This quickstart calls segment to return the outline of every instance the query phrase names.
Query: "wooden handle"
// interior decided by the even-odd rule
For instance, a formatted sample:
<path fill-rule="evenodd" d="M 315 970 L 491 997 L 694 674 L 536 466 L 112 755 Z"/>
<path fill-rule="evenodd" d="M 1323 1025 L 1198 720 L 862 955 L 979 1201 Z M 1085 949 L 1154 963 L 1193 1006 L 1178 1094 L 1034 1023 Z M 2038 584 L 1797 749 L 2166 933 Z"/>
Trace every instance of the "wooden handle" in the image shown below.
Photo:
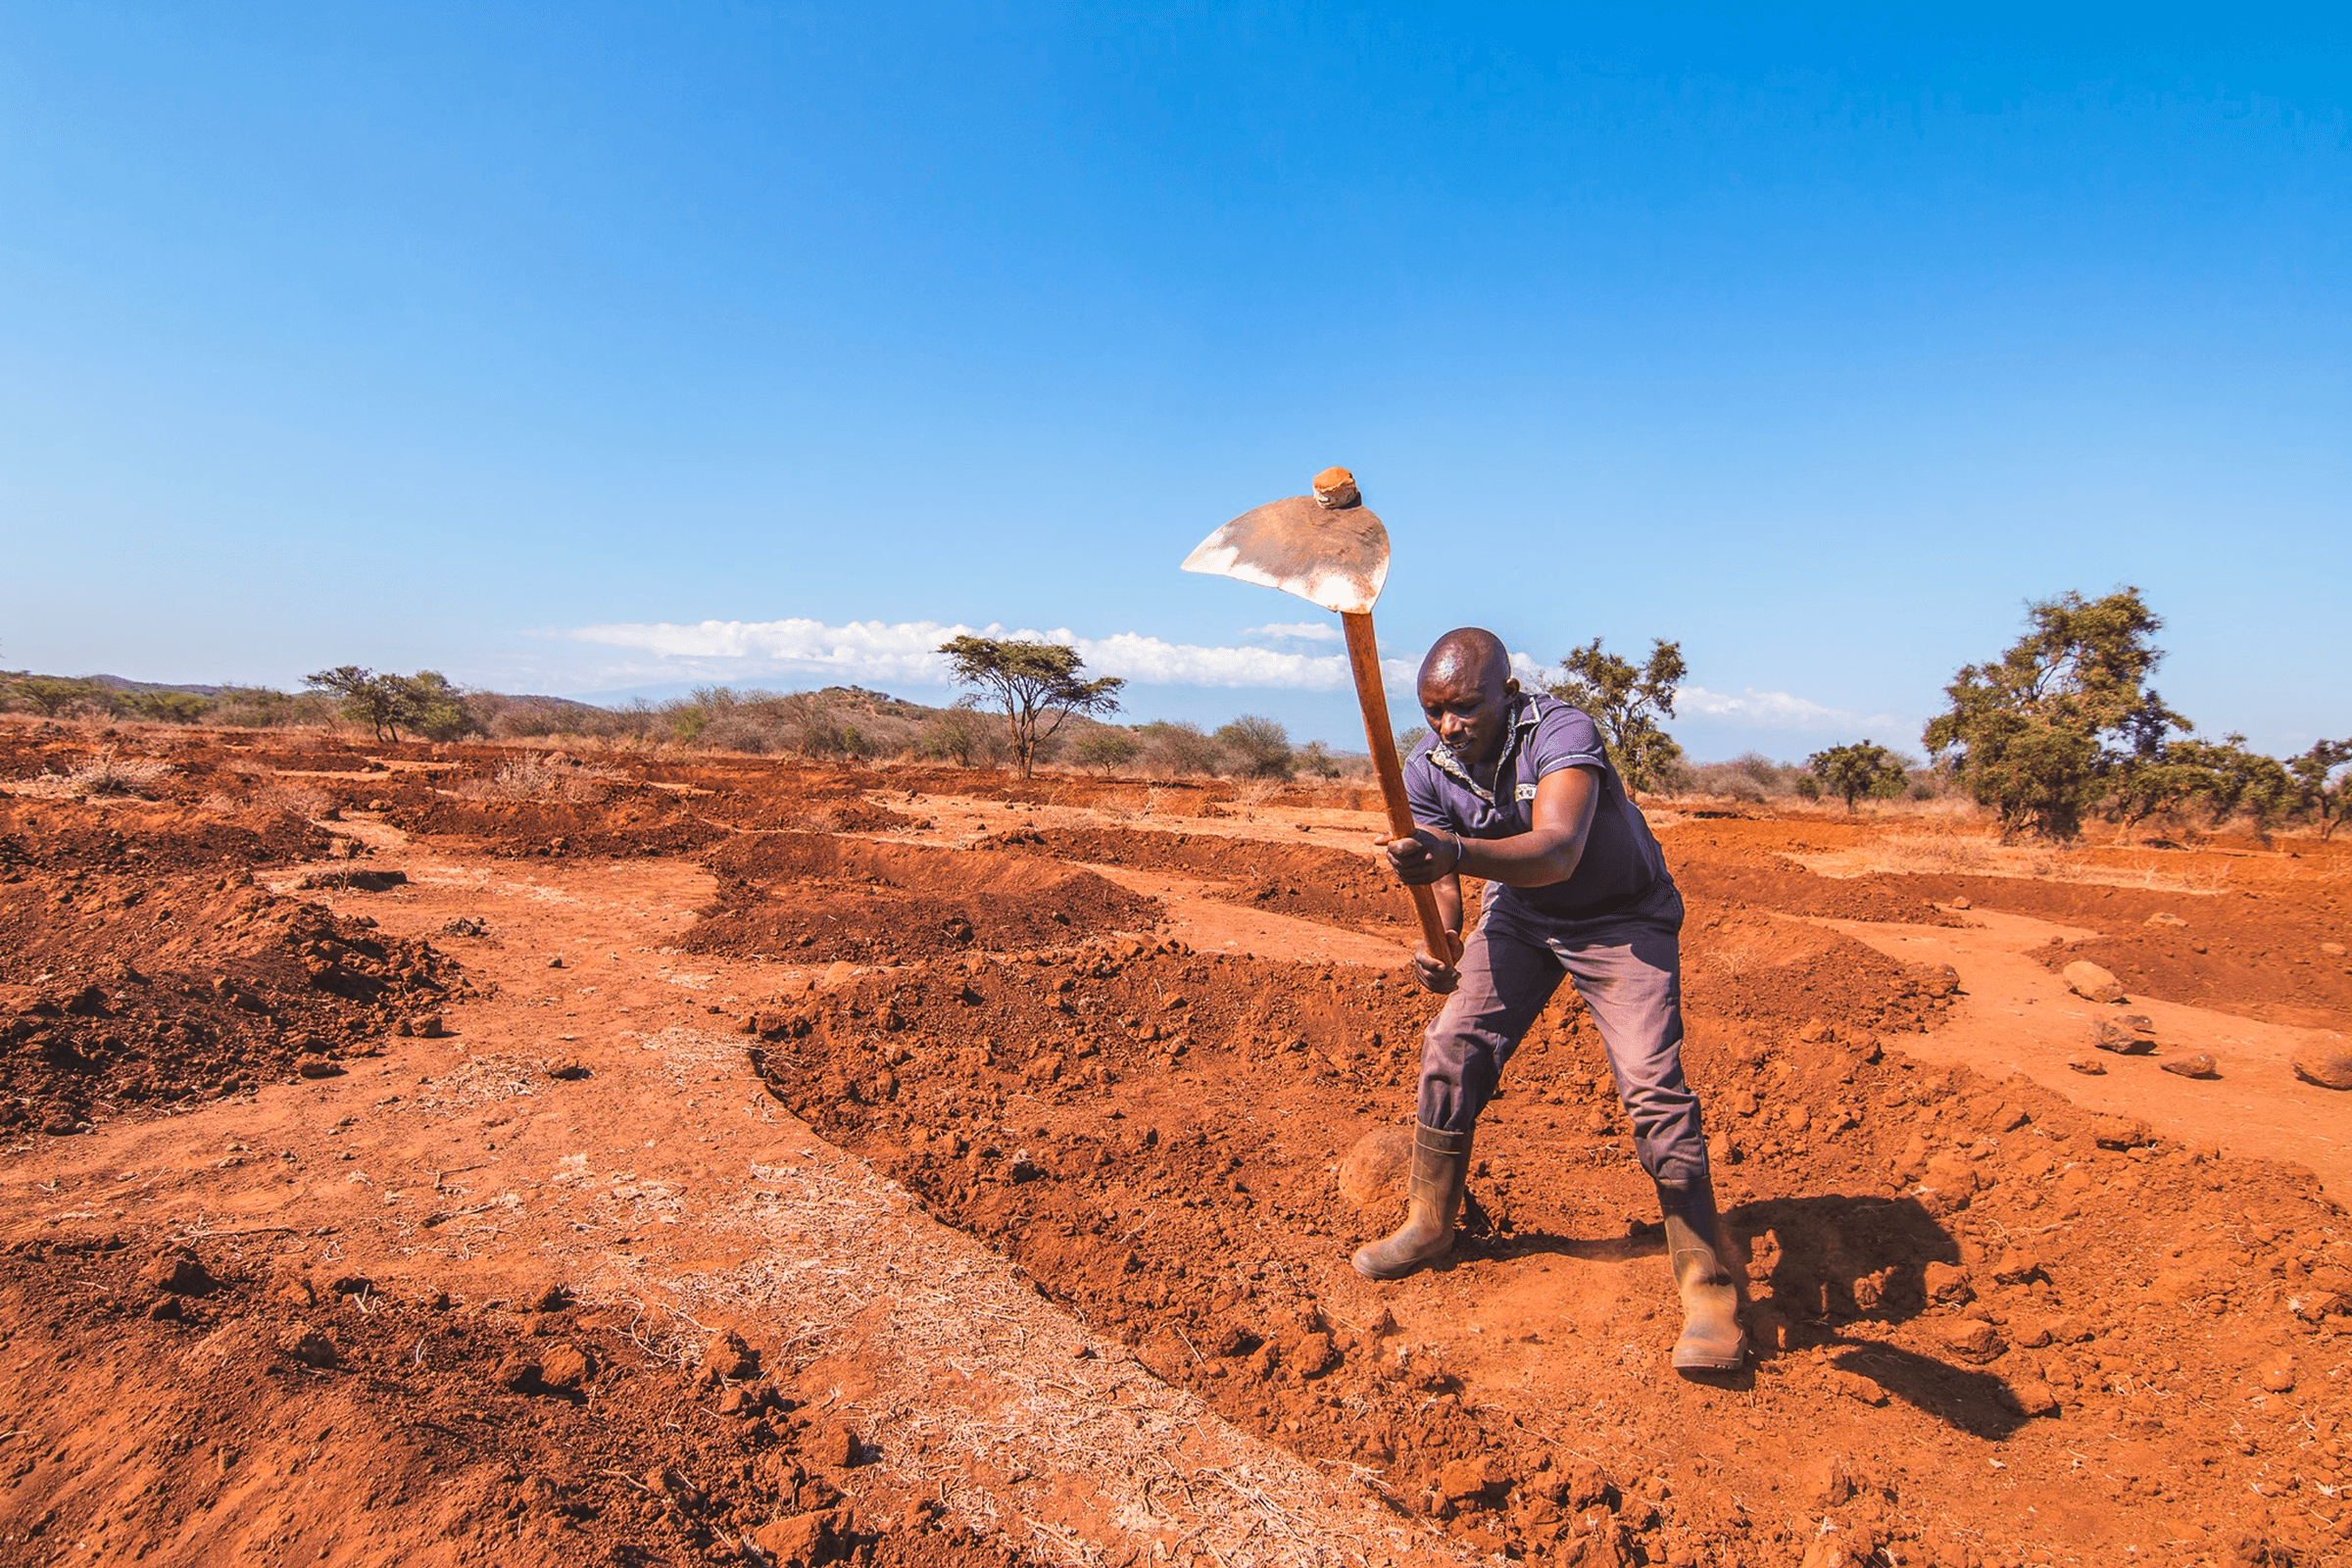
<path fill-rule="evenodd" d="M 1415 828 L 1388 711 L 1371 612 L 1342 612 L 1350 666 L 1393 838 L 1411 836 Z M 1432 887 L 1409 887 L 1429 954 L 1434 957 L 1450 960 L 1454 941 L 1443 923 Z"/>

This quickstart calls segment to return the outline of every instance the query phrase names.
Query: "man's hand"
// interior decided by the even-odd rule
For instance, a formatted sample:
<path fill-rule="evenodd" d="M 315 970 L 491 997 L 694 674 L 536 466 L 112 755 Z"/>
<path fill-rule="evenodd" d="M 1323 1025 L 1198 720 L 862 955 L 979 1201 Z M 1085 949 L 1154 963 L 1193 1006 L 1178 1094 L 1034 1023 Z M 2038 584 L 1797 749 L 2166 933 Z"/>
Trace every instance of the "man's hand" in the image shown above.
<path fill-rule="evenodd" d="M 1430 885 L 1452 873 L 1460 864 L 1461 851 L 1459 843 L 1450 833 L 1417 825 L 1412 835 L 1375 841 L 1387 854 L 1392 869 L 1406 886 Z"/>
<path fill-rule="evenodd" d="M 1425 945 L 1416 945 L 1413 961 L 1417 981 L 1423 989 L 1439 995 L 1451 994 L 1460 982 L 1456 966 L 1463 952 L 1463 942 L 1457 934 L 1448 933 L 1449 955 L 1442 961 L 1434 956 Z"/>

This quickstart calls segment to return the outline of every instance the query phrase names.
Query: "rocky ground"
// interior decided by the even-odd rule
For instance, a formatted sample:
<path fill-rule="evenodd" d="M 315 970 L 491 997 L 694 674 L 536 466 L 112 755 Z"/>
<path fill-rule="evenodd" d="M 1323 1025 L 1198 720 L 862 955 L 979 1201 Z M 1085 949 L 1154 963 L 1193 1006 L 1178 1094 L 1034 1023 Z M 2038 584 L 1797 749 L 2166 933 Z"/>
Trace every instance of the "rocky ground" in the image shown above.
<path fill-rule="evenodd" d="M 1981 867 L 1919 818 L 1656 812 L 1686 899 L 1690 1049 L 1746 1277 L 1754 1371 L 1707 1385 L 1666 1371 L 1675 1314 L 1658 1232 L 1590 1022 L 1565 993 L 1528 1039 L 1483 1127 L 1465 1245 L 1449 1267 L 1390 1287 L 1356 1279 L 1346 1253 L 1395 1218 L 1394 1143 L 1432 1003 L 1400 969 L 1405 912 L 1364 854 L 1376 821 L 1359 793 L 1231 789 L 780 764 L 17 726 L 0 733 L 0 1559 L 380 1561 L 1462 1561 L 1488 1555 L 1575 1563 L 2318 1563 L 2352 1559 L 2346 1411 L 2352 1251 L 2333 1189 L 2351 1178 L 2340 1095 L 2294 1072 L 2344 1044 L 2347 853 L 2311 842 L 2085 849 L 2026 876 Z M 122 794 L 86 793 L 74 770 L 120 752 L 156 764 Z M 2083 959 L 2109 970 L 2125 1001 L 2088 1001 L 2061 973 Z"/>

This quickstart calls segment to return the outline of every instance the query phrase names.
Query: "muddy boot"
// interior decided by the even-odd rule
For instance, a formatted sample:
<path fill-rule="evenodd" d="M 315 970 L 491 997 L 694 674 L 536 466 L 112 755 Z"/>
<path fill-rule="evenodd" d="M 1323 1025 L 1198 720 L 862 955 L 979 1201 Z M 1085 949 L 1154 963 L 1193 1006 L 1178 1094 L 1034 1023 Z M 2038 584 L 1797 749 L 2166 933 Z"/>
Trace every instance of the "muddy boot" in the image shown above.
<path fill-rule="evenodd" d="M 1692 1373 L 1736 1371 L 1745 1363 L 1746 1346 L 1738 1315 L 1738 1296 L 1734 1276 L 1725 1260 L 1718 1240 L 1718 1222 L 1711 1183 L 1704 1177 L 1687 1187 L 1657 1184 L 1672 1270 L 1684 1303 L 1685 1324 L 1671 1360 L 1677 1372 Z"/>
<path fill-rule="evenodd" d="M 1403 1224 L 1390 1236 L 1357 1250 L 1351 1265 L 1363 1276 L 1378 1280 L 1402 1278 L 1448 1255 L 1464 1195 L 1473 1134 L 1450 1134 L 1416 1122 L 1408 1194 L 1408 1214 Z"/>

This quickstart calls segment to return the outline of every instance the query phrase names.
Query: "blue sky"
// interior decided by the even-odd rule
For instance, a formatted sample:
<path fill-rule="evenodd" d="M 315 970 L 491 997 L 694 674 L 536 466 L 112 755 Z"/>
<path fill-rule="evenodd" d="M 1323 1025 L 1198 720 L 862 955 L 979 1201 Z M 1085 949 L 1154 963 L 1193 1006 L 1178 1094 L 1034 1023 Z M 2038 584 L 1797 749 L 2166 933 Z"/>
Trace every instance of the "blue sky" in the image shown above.
<path fill-rule="evenodd" d="M 1678 637 L 1692 672 L 1679 734 L 1694 755 L 1798 754 L 1861 734 L 1909 747 L 1957 664 L 1998 654 L 2032 597 L 2137 583 L 2168 621 L 2160 689 L 2204 727 L 2282 752 L 2352 730 L 2344 604 L 2352 554 L 2352 26 L 2339 11 L 1987 10 L 1936 19 L 1785 8 L 409 5 L 395 7 L 0 5 L 0 666 L 284 684 L 329 662 L 441 668 L 468 684 L 576 694 L 848 680 L 936 699 L 922 650 L 946 626 L 1065 631 L 1130 685 L 1136 717 L 1274 713 L 1299 734 L 1349 741 L 1354 716 L 1310 606 L 1174 568 L 1215 523 L 1347 463 L 1396 536 L 1383 638 L 1405 661 L 1447 625 L 1488 623 L 1540 665 L 1595 634 L 1627 652 Z"/>

